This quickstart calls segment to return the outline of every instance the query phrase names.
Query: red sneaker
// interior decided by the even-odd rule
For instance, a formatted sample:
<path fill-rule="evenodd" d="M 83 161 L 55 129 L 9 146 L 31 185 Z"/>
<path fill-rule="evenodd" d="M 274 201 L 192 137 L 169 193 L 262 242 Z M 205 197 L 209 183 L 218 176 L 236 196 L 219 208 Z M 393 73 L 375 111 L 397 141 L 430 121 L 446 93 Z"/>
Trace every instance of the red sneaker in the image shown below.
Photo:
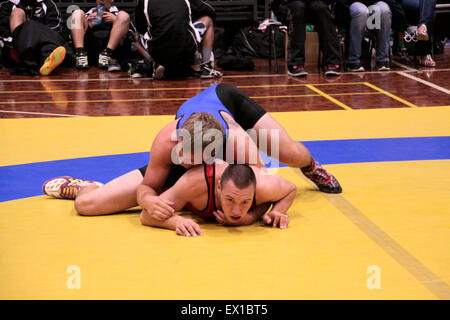
<path fill-rule="evenodd" d="M 317 162 L 313 158 L 311 165 L 305 168 L 301 169 L 304 175 L 317 185 L 320 191 L 327 193 L 342 193 L 342 188 L 339 183 L 334 176 L 330 173 Z"/>

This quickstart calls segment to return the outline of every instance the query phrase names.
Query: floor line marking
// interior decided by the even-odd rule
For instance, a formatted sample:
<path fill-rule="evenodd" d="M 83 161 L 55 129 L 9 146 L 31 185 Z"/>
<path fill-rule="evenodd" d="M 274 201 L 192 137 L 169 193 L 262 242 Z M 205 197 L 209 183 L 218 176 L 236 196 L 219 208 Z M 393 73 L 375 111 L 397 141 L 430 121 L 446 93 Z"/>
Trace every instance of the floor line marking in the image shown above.
<path fill-rule="evenodd" d="M 420 70 L 413 68 L 406 65 L 393 60 L 392 59 L 392 64 L 394 64 L 408 70 L 409 71 L 411 71 L 416 72 Z"/>
<path fill-rule="evenodd" d="M 425 80 L 412 75 L 408 74 L 404 72 L 395 72 L 400 75 L 416 81 L 420 83 L 424 84 L 434 89 L 438 90 L 447 94 L 450 95 L 450 90 L 444 88 L 435 84 Z"/>
<path fill-rule="evenodd" d="M 0 105 L 23 104 L 41 104 L 64 103 L 88 103 L 111 102 L 111 103 L 118 102 L 139 102 L 162 101 L 174 101 L 187 100 L 190 98 L 186 98 L 154 98 L 132 99 L 96 100 L 56 100 L 34 101 L 0 101 Z M 250 99 L 262 99 L 285 98 L 313 97 L 318 97 L 324 95 L 318 94 L 292 95 L 268 96 L 251 96 Z M 361 95 L 382 94 L 378 92 L 363 92 L 359 93 L 355 93 L 338 93 L 328 94 L 329 96 L 338 95 L 336 96 L 355 95 Z"/>
<path fill-rule="evenodd" d="M 342 194 L 333 194 L 321 193 L 327 201 L 331 203 L 338 210 L 367 236 L 373 241 L 386 253 L 396 261 L 433 294 L 440 299 L 450 299 L 450 286 L 441 278 L 430 270 L 372 221 L 361 211 L 350 202 Z M 314 186 L 312 182 L 299 173 L 299 169 L 290 168 L 294 175 L 298 176 L 309 185 Z"/>
<path fill-rule="evenodd" d="M 34 112 L 20 111 L 16 111 L 0 110 L 1 113 L 7 113 L 20 114 L 24 114 L 43 115 L 55 116 L 68 117 L 90 117 L 88 116 L 79 115 L 63 114 L 48 113 Z"/>
<path fill-rule="evenodd" d="M 430 270 L 379 227 L 366 216 L 359 209 L 354 206 L 342 195 L 336 195 L 324 194 L 324 197 L 336 208 L 342 213 L 367 236 L 411 274 L 431 292 L 440 299 L 450 299 L 450 286 L 442 279 Z"/>
<path fill-rule="evenodd" d="M 101 81 L 127 81 L 134 82 L 143 80 L 146 81 L 150 80 L 155 81 L 153 78 L 146 77 L 142 78 L 121 77 L 119 78 L 110 78 L 100 79 L 102 78 L 94 79 L 50 79 L 22 79 L 4 80 L 0 80 L 0 83 L 5 82 L 5 83 L 12 82 L 16 82 L 20 80 L 20 82 L 39 82 L 43 81 L 48 82 L 78 82 Z M 263 77 L 290 77 L 286 74 L 252 74 L 248 75 L 226 75 L 221 78 L 240 78 Z M 342 73 L 343 75 L 348 74 L 353 74 L 358 75 L 363 74 L 392 73 L 399 72 L 395 70 L 391 70 L 389 71 L 375 71 L 353 72 L 346 72 Z M 450 68 L 436 69 L 431 70 L 431 72 L 446 71 L 450 71 Z M 321 75 L 321 73 L 309 73 L 309 75 Z M 409 70 L 405 72 L 417 72 L 414 70 Z"/>
<path fill-rule="evenodd" d="M 203 90 L 208 87 L 181 87 L 179 88 L 139 88 L 107 89 L 104 88 L 100 89 L 77 89 L 55 90 L 33 90 L 11 91 L 0 91 L 0 95 L 2 93 L 8 94 L 17 93 L 23 94 L 24 93 L 44 93 L 71 92 L 102 92 L 109 91 L 107 92 L 136 91 L 167 91 L 190 90 Z M 236 86 L 238 88 L 260 88 L 269 87 L 267 88 L 280 87 L 282 88 L 287 87 L 296 87 L 305 86 L 308 84 L 269 84 L 267 85 L 252 85 L 244 86 L 246 85 Z M 322 83 L 310 84 L 315 86 L 332 85 L 353 85 L 358 84 L 363 85 L 363 82 L 345 82 L 343 83 Z"/>
<path fill-rule="evenodd" d="M 364 82 L 365 85 L 386 95 L 408 106 L 413 108 L 417 108 L 417 106 L 412 103 L 408 102 L 408 101 L 397 96 L 391 93 L 376 86 L 368 82 Z"/>
<path fill-rule="evenodd" d="M 332 97 L 330 96 L 332 95 L 327 94 L 311 85 L 307 84 L 306 87 L 315 92 L 334 103 L 343 108 L 346 110 L 354 110 L 352 109 L 343 103 Z"/>

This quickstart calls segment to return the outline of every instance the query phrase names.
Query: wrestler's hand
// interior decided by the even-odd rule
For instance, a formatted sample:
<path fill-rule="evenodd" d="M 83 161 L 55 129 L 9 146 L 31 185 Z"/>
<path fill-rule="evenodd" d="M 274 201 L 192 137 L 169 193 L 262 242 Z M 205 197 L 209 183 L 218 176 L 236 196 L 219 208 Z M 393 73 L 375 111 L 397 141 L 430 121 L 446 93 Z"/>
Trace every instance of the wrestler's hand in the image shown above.
<path fill-rule="evenodd" d="M 275 211 L 272 211 L 268 213 L 263 217 L 263 222 L 268 225 L 272 224 L 273 228 L 278 226 L 282 229 L 288 228 L 287 227 L 290 221 L 290 218 L 285 214 L 280 213 Z"/>
<path fill-rule="evenodd" d="M 157 196 L 148 196 L 145 200 L 145 208 L 150 216 L 154 219 L 162 221 L 167 219 L 173 215 L 175 211 L 173 207 L 174 203 L 170 201 L 161 198 Z"/>
<path fill-rule="evenodd" d="M 175 230 L 177 235 L 185 236 L 189 237 L 190 236 L 196 237 L 198 234 L 199 236 L 203 235 L 203 233 L 198 224 L 191 219 L 186 218 L 182 218 L 177 224 Z"/>

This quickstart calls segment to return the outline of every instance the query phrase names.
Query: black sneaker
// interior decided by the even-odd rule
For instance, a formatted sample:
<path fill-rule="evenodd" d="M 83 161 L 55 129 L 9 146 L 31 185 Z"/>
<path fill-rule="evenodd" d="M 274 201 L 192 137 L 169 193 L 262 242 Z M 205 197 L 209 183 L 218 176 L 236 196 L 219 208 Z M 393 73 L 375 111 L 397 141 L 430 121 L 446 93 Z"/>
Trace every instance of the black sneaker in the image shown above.
<path fill-rule="evenodd" d="M 288 75 L 295 77 L 304 77 L 308 75 L 308 74 L 304 68 L 304 66 L 302 65 L 295 65 L 291 66 L 288 66 Z"/>
<path fill-rule="evenodd" d="M 121 67 L 119 63 L 116 59 L 110 59 L 109 63 L 108 64 L 108 71 L 111 72 L 116 72 L 121 71 Z"/>
<path fill-rule="evenodd" d="M 75 54 L 76 65 L 75 66 L 77 69 L 84 70 L 88 69 L 89 65 L 88 64 L 88 59 L 86 51 L 82 48 L 77 48 Z"/>
<path fill-rule="evenodd" d="M 347 66 L 347 70 L 350 72 L 361 72 L 365 71 L 364 67 L 359 63 L 351 64 L 353 63 L 348 63 Z"/>
<path fill-rule="evenodd" d="M 112 58 L 111 59 L 112 52 L 106 48 L 100 52 L 98 60 L 98 64 L 99 68 L 104 69 L 108 68 L 108 66 Z"/>
<path fill-rule="evenodd" d="M 376 63 L 376 67 L 377 71 L 389 71 L 391 69 L 388 61 L 383 61 L 385 62 L 378 62 Z"/>
<path fill-rule="evenodd" d="M 340 66 L 338 64 L 334 65 L 332 65 L 330 64 L 326 66 L 325 71 L 325 75 L 328 76 L 336 76 L 340 75 Z"/>
<path fill-rule="evenodd" d="M 219 71 L 214 69 L 210 61 L 207 63 L 201 65 L 201 69 L 200 78 L 217 78 L 222 77 L 223 74 Z"/>
<path fill-rule="evenodd" d="M 330 173 L 317 162 L 313 158 L 311 165 L 305 168 L 302 168 L 301 170 L 305 176 L 309 178 L 310 180 L 316 184 L 320 191 L 327 193 L 342 193 L 342 188 L 339 183 L 334 176 Z"/>
<path fill-rule="evenodd" d="M 165 73 L 165 67 L 163 65 L 156 63 L 155 64 L 153 76 L 154 79 L 159 79 L 157 80 L 164 79 Z"/>

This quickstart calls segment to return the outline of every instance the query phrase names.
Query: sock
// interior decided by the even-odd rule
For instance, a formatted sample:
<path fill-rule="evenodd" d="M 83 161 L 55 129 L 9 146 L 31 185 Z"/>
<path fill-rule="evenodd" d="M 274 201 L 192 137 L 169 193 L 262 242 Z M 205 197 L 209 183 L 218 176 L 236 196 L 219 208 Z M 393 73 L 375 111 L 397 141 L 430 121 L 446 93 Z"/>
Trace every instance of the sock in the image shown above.
<path fill-rule="evenodd" d="M 202 60 L 201 64 L 205 64 L 210 62 L 211 55 L 212 51 L 212 47 L 207 47 L 203 46 L 202 49 Z"/>
<path fill-rule="evenodd" d="M 84 47 L 78 47 L 80 48 L 75 48 L 75 53 L 77 53 L 84 52 L 84 50 L 85 52 Z"/>

